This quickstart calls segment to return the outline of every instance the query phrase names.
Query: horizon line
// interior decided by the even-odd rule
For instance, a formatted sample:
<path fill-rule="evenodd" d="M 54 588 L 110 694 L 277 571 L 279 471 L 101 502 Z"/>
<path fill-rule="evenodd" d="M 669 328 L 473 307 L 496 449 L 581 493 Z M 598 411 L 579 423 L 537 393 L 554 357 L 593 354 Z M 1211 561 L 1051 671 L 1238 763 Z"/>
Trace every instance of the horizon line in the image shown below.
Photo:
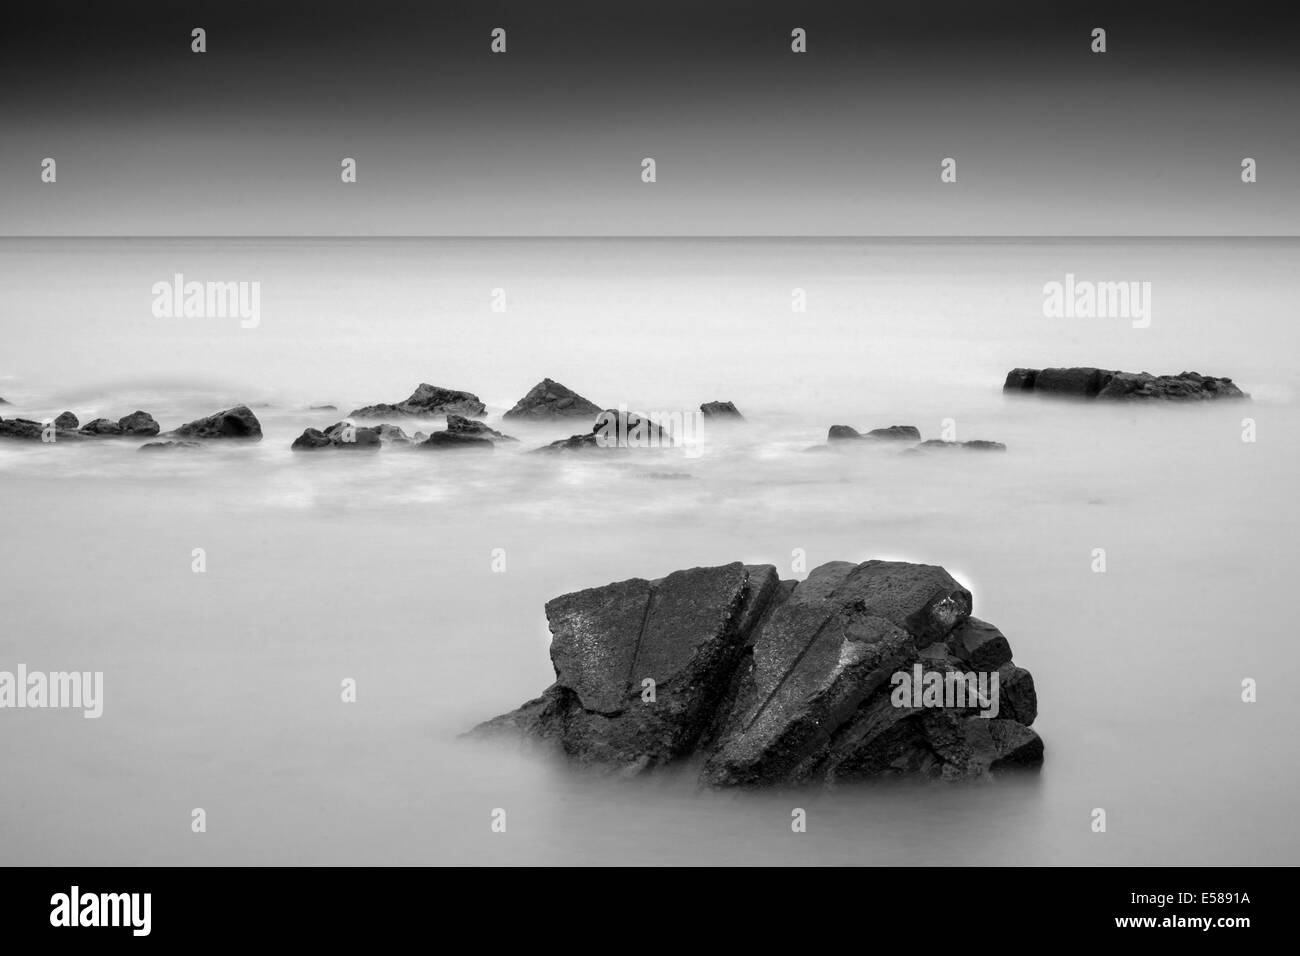
<path fill-rule="evenodd" d="M 1128 240 L 1300 239 L 1300 234 L 1113 234 L 1091 233 L 1067 234 L 819 234 L 804 233 L 783 235 L 771 234 L 646 234 L 418 234 L 414 233 L 376 234 L 272 234 L 250 233 L 192 234 L 10 234 L 0 235 L 0 240 L 49 240 L 220 239 L 403 240 L 649 240 L 700 240 L 755 241 L 809 239 L 820 240 L 1080 240 L 1088 239 Z"/>

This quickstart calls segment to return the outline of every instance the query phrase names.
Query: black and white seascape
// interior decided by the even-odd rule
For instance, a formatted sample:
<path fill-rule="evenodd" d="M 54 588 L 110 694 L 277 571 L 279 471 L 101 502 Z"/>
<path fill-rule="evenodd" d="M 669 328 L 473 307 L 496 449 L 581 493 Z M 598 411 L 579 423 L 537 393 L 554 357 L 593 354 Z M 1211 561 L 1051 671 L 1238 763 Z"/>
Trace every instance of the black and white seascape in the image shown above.
<path fill-rule="evenodd" d="M 5 864 L 903 864 L 1284 864 L 1297 859 L 1294 664 L 1290 579 L 1300 555 L 1294 484 L 1300 464 L 1297 129 L 1281 112 L 1298 63 L 1281 30 L 1107 11 L 1097 21 L 1011 5 L 982 21 L 963 5 L 934 5 L 954 29 L 932 32 L 924 10 L 881 17 L 759 3 L 744 19 L 671 5 L 594 28 L 582 3 L 551 19 L 527 4 L 489 10 L 396 3 L 366 26 L 326 3 L 303 30 L 283 13 L 196 15 L 151 4 L 56 44 L 60 23 L 32 12 L 6 40 L 0 74 L 13 81 L 46 63 L 46 95 L 17 103 L 0 146 L 0 583 L 0 853 Z"/>

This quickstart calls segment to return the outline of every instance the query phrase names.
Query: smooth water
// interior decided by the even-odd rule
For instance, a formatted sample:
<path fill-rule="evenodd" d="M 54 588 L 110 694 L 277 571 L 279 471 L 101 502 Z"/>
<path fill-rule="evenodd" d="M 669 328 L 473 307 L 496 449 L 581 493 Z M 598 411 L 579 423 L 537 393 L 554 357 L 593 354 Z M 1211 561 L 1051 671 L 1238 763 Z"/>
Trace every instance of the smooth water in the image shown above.
<path fill-rule="evenodd" d="M 0 242 L 1 415 L 43 418 L 69 408 L 84 420 L 146 408 L 168 428 L 240 401 L 253 405 L 266 431 L 262 443 L 142 455 L 137 441 L 0 445 L 0 669 L 103 670 L 104 716 L 88 721 L 77 711 L 0 710 L 0 861 L 11 863 L 1291 863 L 1300 847 L 1290 808 L 1297 781 L 1291 579 L 1297 556 L 1294 242 L 332 241 L 8 241 Z M 459 733 L 538 694 L 551 681 L 543 603 L 565 591 L 728 560 L 775 563 L 788 578 L 797 549 L 808 563 L 881 557 L 942 563 L 974 591 L 976 614 L 1000 626 L 1038 686 L 1044 770 L 983 785 L 880 785 L 766 794 L 698 792 L 688 773 L 627 782 L 593 779 L 511 746 L 460 741 Z M 400 401 L 421 381 L 474 391 L 490 406 L 489 422 L 545 375 L 605 405 L 664 414 L 714 399 L 733 399 L 750 420 L 739 428 L 707 427 L 698 457 L 668 450 L 553 457 L 526 452 L 581 428 L 500 426 L 523 441 L 481 456 L 414 452 L 291 454 L 291 439 L 342 416 L 305 407 Z M 1003 397 L 1000 381 L 1013 365 L 1079 364 L 1233 376 L 1257 400 L 1189 406 L 1085 405 Z M 1042 286 L 1069 271 L 1087 279 L 1152 281 L 1153 323 L 1042 317 Z M 262 281 L 262 321 L 152 318 L 150 286 L 177 271 L 197 280 Z M 950 418 L 958 437 L 1003 440 L 1009 452 L 908 454 L 880 446 L 809 454 L 831 425 L 914 424 L 936 438 Z M 790 810 L 809 810 L 808 833 L 790 833 Z M 1259 681 L 1259 702 L 1240 702 L 1245 677 Z M 808 312 L 790 312 L 794 287 L 807 290 Z M 508 312 L 490 311 L 492 289 L 506 289 Z M 340 702 L 343 679 L 357 680 L 357 703 Z M 493 809 L 507 810 L 507 833 L 490 832 Z M 194 807 L 207 811 L 207 833 L 190 832 Z M 1107 810 L 1108 832 L 1089 829 L 1095 807 Z M 192 549 L 206 550 L 207 572 L 192 573 Z M 1093 573 L 1094 548 L 1106 549 L 1107 572 Z M 1257 441 L 1242 442 L 1244 417 L 1255 419 Z"/>

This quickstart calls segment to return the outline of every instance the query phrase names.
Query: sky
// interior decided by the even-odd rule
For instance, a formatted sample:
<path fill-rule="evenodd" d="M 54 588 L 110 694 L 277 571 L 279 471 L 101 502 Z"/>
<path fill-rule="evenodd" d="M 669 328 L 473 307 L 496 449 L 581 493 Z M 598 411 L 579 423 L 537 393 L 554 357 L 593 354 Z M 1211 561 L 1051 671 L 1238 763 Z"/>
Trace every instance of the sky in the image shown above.
<path fill-rule="evenodd" d="M 48 2 L 8 10 L 0 42 L 0 236 L 146 236 L 879 236 L 1300 235 L 1300 38 L 1295 14 L 1266 5 L 1089 3 L 1085 4 L 915 2 L 893 10 L 865 4 L 747 2 L 619 4 L 604 2 L 263 2 Z M 1242 158 L 1257 160 L 1258 182 L 1241 183 Z M 1090 51 L 1093 28 L 1107 29 L 1107 53 Z M 506 29 L 507 53 L 489 51 L 494 27 Z M 190 52 L 193 27 L 207 32 L 207 53 Z M 807 53 L 790 51 L 793 28 L 807 30 Z M 957 182 L 940 182 L 940 162 L 957 160 Z M 357 182 L 340 182 L 344 157 L 357 160 Z M 40 181 L 45 157 L 57 162 L 57 182 Z M 641 181 L 645 157 L 656 159 L 656 182 Z"/>

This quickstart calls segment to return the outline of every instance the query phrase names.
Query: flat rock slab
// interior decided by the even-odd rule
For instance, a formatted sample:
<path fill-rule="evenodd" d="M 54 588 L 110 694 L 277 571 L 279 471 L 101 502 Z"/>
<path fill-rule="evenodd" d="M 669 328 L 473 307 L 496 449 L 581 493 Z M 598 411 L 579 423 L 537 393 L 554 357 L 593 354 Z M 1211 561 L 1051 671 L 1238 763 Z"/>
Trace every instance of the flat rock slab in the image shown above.
<path fill-rule="evenodd" d="M 1204 376 L 1196 372 L 1185 371 L 1176 375 L 1155 375 L 1145 372 L 1129 372 L 1088 367 L 1038 369 L 1016 368 L 1009 372 L 1004 383 L 1003 392 L 1039 394 L 1060 397 L 1094 400 L 1142 400 L 1195 401 L 1215 399 L 1249 399 L 1247 395 L 1228 378 Z"/>

